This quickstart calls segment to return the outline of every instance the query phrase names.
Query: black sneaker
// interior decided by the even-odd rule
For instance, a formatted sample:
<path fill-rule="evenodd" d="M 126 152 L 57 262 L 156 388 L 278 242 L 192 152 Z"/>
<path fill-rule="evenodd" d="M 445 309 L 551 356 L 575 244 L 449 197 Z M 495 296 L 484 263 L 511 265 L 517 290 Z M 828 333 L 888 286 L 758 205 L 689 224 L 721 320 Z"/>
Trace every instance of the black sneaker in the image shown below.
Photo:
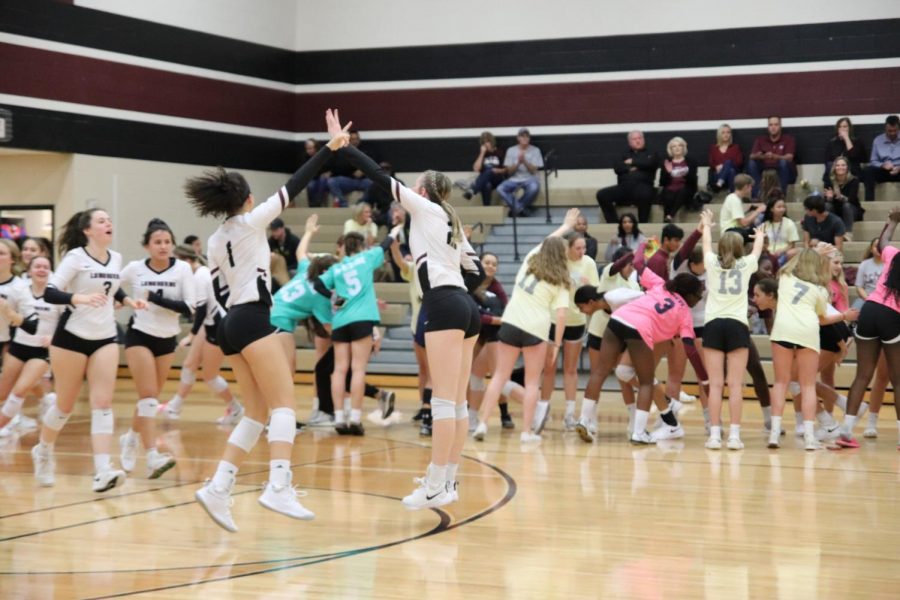
<path fill-rule="evenodd" d="M 363 436 L 365 433 L 364 427 L 361 422 L 359 423 L 354 422 L 350 422 L 347 427 L 349 435 L 359 436 Z"/>
<path fill-rule="evenodd" d="M 514 421 L 512 420 L 511 415 L 507 414 L 505 415 L 501 415 L 501 423 L 503 429 L 514 429 L 515 427 Z"/>
<path fill-rule="evenodd" d="M 426 410 L 425 408 L 420 408 L 415 414 L 412 418 L 413 422 L 422 420 Z"/>
<path fill-rule="evenodd" d="M 429 408 L 423 416 L 422 421 L 419 432 L 420 436 L 425 437 L 431 437 L 432 433 L 432 416 Z"/>
<path fill-rule="evenodd" d="M 391 391 L 382 390 L 379 395 L 378 402 L 381 409 L 381 413 L 382 419 L 386 419 L 394 412 L 395 398 L 395 393 Z"/>
<path fill-rule="evenodd" d="M 336 423 L 334 427 L 336 432 L 340 435 L 350 435 L 351 433 L 349 425 L 345 422 L 340 423 Z"/>

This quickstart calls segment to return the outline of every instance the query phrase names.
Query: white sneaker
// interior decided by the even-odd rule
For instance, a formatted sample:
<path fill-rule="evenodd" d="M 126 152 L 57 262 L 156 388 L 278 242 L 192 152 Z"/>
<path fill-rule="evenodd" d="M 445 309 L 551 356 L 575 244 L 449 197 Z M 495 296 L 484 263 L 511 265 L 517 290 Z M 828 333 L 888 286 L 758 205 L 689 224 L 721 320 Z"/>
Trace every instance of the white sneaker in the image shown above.
<path fill-rule="evenodd" d="M 11 437 L 16 433 L 17 428 L 21 415 L 17 414 L 4 426 L 0 430 L 0 438 Z"/>
<path fill-rule="evenodd" d="M 123 484 L 126 478 L 126 473 L 121 470 L 114 469 L 110 467 L 106 470 L 98 473 L 94 475 L 92 488 L 94 492 L 101 493 L 110 490 Z"/>
<path fill-rule="evenodd" d="M 36 430 L 38 426 L 37 420 L 21 414 L 18 415 L 18 422 L 16 426 L 17 432 L 21 433 L 25 433 Z"/>
<path fill-rule="evenodd" d="M 52 451 L 42 452 L 39 444 L 33 447 L 31 452 L 34 468 L 34 476 L 39 485 L 46 487 L 53 486 L 55 482 L 55 458 Z"/>
<path fill-rule="evenodd" d="M 818 428 L 815 432 L 815 438 L 820 441 L 831 441 L 836 440 L 840 433 L 840 426 L 836 424 L 830 427 L 822 427 Z"/>
<path fill-rule="evenodd" d="M 650 434 L 646 431 L 642 431 L 638 432 L 636 431 L 632 433 L 630 439 L 631 443 L 637 445 L 650 445 L 655 444 L 655 441 Z"/>
<path fill-rule="evenodd" d="M 478 422 L 472 434 L 473 439 L 477 441 L 483 441 L 485 437 L 488 430 L 487 424 L 483 422 Z"/>
<path fill-rule="evenodd" d="M 799 424 L 795 426 L 795 436 L 798 437 L 803 437 L 805 434 L 805 429 L 803 424 Z"/>
<path fill-rule="evenodd" d="M 651 433 L 651 437 L 654 442 L 662 440 L 679 439 L 685 436 L 685 432 L 683 428 L 680 424 L 674 427 L 667 425 L 664 426 L 655 430 Z"/>
<path fill-rule="evenodd" d="M 195 492 L 195 498 L 201 506 L 213 520 L 217 524 L 229 532 L 236 532 L 238 529 L 232 517 L 231 508 L 234 503 L 229 490 L 220 490 L 215 488 L 211 480 L 207 480 L 204 486 Z"/>
<path fill-rule="evenodd" d="M 575 418 L 574 414 L 567 413 L 564 417 L 564 431 L 575 431 L 577 421 Z"/>
<path fill-rule="evenodd" d="M 402 504 L 409 510 L 419 510 L 429 508 L 435 508 L 446 505 L 453 501 L 453 497 L 446 482 L 437 489 L 429 489 L 426 476 L 421 478 L 413 478 L 417 486 L 413 492 L 402 499 Z"/>
<path fill-rule="evenodd" d="M 589 443 L 594 442 L 595 432 L 591 430 L 591 424 L 585 423 L 583 419 L 580 419 L 575 426 L 575 430 L 579 436 L 584 442 Z"/>
<path fill-rule="evenodd" d="M 705 443 L 705 448 L 712 450 L 720 450 L 722 447 L 722 443 L 721 438 L 711 436 Z"/>
<path fill-rule="evenodd" d="M 804 435 L 804 446 L 805 450 L 810 451 L 819 450 L 823 448 L 823 445 L 816 439 L 815 435 Z"/>
<path fill-rule="evenodd" d="M 876 428 L 868 428 L 864 431 L 863 435 L 865 438 L 874 439 L 878 437 L 878 433 Z"/>
<path fill-rule="evenodd" d="M 120 449 L 120 462 L 123 469 L 127 472 L 133 471 L 135 467 L 139 441 L 138 434 L 126 433 L 119 437 Z"/>
<path fill-rule="evenodd" d="M 523 431 L 520 435 L 520 443 L 539 443 L 542 439 L 541 435 L 531 432 L 527 431 Z"/>
<path fill-rule="evenodd" d="M 175 466 L 176 462 L 172 454 L 155 452 L 148 453 L 146 457 L 147 465 L 147 479 L 156 479 Z"/>
<path fill-rule="evenodd" d="M 315 410 L 306 423 L 307 427 L 314 428 L 330 428 L 334 427 L 335 421 L 333 416 L 320 410 Z"/>
<path fill-rule="evenodd" d="M 767 447 L 771 449 L 776 449 L 780 447 L 780 437 L 781 431 L 777 428 L 773 428 L 769 434 L 768 440 Z"/>
<path fill-rule="evenodd" d="M 378 399 L 378 403 L 381 410 L 381 415 L 382 419 L 387 419 L 393 413 L 395 405 L 395 392 L 387 390 L 381 390 Z"/>
<path fill-rule="evenodd" d="M 237 408 L 233 409 L 230 405 L 223 416 L 217 419 L 216 423 L 221 426 L 226 427 L 232 427 L 236 425 L 244 415 L 244 406 L 238 403 Z"/>
<path fill-rule="evenodd" d="M 306 492 L 299 492 L 295 487 L 290 484 L 290 478 L 287 483 L 281 486 L 277 486 L 270 482 L 266 483 L 264 490 L 258 500 L 259 504 L 268 509 L 298 520 L 311 520 L 315 517 L 314 513 L 302 506 L 297 497 L 306 496 Z"/>
<path fill-rule="evenodd" d="M 727 442 L 727 446 L 729 450 L 740 450 L 744 449 L 744 445 L 739 437 L 729 437 Z"/>
<path fill-rule="evenodd" d="M 689 404 L 697 401 L 697 397 L 689 394 L 681 390 L 679 397 L 679 401 L 684 404 Z"/>
<path fill-rule="evenodd" d="M 459 481 L 452 481 L 449 485 L 452 498 L 451 502 L 457 502 L 459 499 L 459 495 L 458 491 L 459 485 Z"/>
<path fill-rule="evenodd" d="M 157 410 L 158 414 L 169 420 L 180 420 L 181 409 L 177 409 L 174 407 L 170 406 L 170 403 L 163 403 L 159 405 Z"/>

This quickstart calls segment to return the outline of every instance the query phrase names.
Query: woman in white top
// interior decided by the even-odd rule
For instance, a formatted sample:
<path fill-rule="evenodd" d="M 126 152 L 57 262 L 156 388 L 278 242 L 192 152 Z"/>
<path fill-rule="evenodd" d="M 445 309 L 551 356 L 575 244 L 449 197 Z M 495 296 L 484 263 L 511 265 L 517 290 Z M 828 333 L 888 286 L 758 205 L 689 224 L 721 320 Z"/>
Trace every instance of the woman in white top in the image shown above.
<path fill-rule="evenodd" d="M 28 237 L 22 243 L 20 252 L 21 278 L 27 280 L 29 276 L 28 271 L 32 259 L 37 256 L 52 258 L 52 251 L 48 242 L 44 238 L 36 237 Z"/>
<path fill-rule="evenodd" d="M 122 271 L 122 284 L 131 290 L 133 296 L 148 301 L 147 309 L 132 315 L 125 338 L 125 356 L 134 381 L 138 396 L 131 428 L 120 437 L 120 462 L 125 472 L 131 472 L 135 466 L 138 447 L 141 441 L 146 452 L 147 479 L 156 479 L 176 464 L 172 455 L 158 452 L 156 448 L 156 427 L 155 420 L 159 402 L 158 398 L 172 364 L 177 343 L 176 338 L 181 329 L 179 316 L 190 318 L 195 308 L 196 300 L 192 270 L 188 264 L 173 257 L 174 235 L 166 223 L 159 219 L 152 219 L 143 236 L 143 246 L 149 255 L 147 259 L 130 262 Z"/>
<path fill-rule="evenodd" d="M 617 235 L 608 244 L 605 254 L 605 262 L 609 263 L 614 260 L 613 255 L 621 248 L 626 248 L 633 251 L 637 249 L 639 245 L 648 239 L 640 232 L 637 217 L 632 213 L 624 213 L 619 219 Z"/>
<path fill-rule="evenodd" d="M 367 156 L 352 146 L 343 150 L 350 162 L 381 188 L 390 192 L 395 200 L 399 200 L 411 217 L 409 241 L 423 293 L 422 311 L 427 314 L 424 335 L 433 388 L 431 403 L 433 423 L 431 462 L 424 478 L 417 480 L 418 486 L 402 503 L 411 510 L 442 506 L 458 499 L 457 469 L 467 434 L 468 419 L 466 397 L 474 347 L 480 328 L 480 317 L 477 307 L 466 291 L 476 287 L 483 277 L 483 270 L 474 251 L 463 233 L 460 221 L 448 200 L 452 187 L 450 179 L 442 173 L 427 171 L 418 177 L 411 189 L 390 176 Z M 338 131 L 339 123 L 331 122 L 329 132 Z"/>
<path fill-rule="evenodd" d="M 257 206 L 246 180 L 240 174 L 219 169 L 188 180 L 184 189 L 200 216 L 225 217 L 224 221 L 210 238 L 207 247 L 213 286 L 217 299 L 228 311 L 218 327 L 218 342 L 234 371 L 245 403 L 245 413 L 229 437 L 224 454 L 212 479 L 194 495 L 215 522 L 229 532 L 238 530 L 231 515 L 231 494 L 238 470 L 264 430 L 267 419 L 270 456 L 269 480 L 259 500 L 261 506 L 295 519 L 310 520 L 315 515 L 302 506 L 292 485 L 291 457 L 296 429 L 293 375 L 270 320 L 271 292 L 270 256 L 265 228 L 311 180 L 337 149 L 348 143 L 348 133 L 339 129 L 328 143 L 271 196 Z"/>
<path fill-rule="evenodd" d="M 50 358 L 57 394 L 56 403 L 45 412 L 39 443 L 32 450 L 36 479 L 43 486 L 53 485 L 55 477 L 54 443 L 71 413 L 85 377 L 88 382 L 91 410 L 91 432 L 95 473 L 93 491 L 104 492 L 125 482 L 125 472 L 114 467 L 110 459 L 114 421 L 112 404 L 118 365 L 117 329 L 114 313 L 114 299 L 136 310 L 146 308 L 145 300 L 127 298 L 120 289 L 121 255 L 111 249 L 113 226 L 109 215 L 101 209 L 95 208 L 74 214 L 62 229 L 59 246 L 65 256 L 49 280 L 43 299 L 50 304 L 69 305 L 59 322 L 51 342 Z"/>
<path fill-rule="evenodd" d="M 796 224 L 793 220 L 786 216 L 787 209 L 784 198 L 773 198 L 766 206 L 763 226 L 768 243 L 767 252 L 776 264 L 776 268 L 785 264 L 798 250 L 795 246 L 800 239 Z"/>
<path fill-rule="evenodd" d="M 366 247 L 370 247 L 374 245 L 377 237 L 377 226 L 372 219 L 372 208 L 367 202 L 359 202 L 353 209 L 353 217 L 345 221 L 343 231 L 344 235 L 355 232 L 361 234 L 364 238 L 366 243 Z"/>

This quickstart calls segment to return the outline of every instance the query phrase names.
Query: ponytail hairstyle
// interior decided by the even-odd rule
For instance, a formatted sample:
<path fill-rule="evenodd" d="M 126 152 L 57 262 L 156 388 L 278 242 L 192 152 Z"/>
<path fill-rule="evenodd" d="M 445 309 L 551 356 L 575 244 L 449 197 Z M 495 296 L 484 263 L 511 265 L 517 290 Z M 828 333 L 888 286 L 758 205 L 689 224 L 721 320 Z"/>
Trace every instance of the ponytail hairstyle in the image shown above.
<path fill-rule="evenodd" d="M 345 256 L 349 257 L 365 250 L 366 248 L 365 238 L 359 233 L 355 232 L 351 232 L 344 235 L 343 245 Z"/>
<path fill-rule="evenodd" d="M 88 242 L 84 230 L 89 229 L 93 214 L 103 209 L 97 208 L 92 208 L 75 213 L 64 225 L 60 234 L 59 244 L 60 254 L 64 255 L 70 250 L 77 248 L 86 246 Z"/>
<path fill-rule="evenodd" d="M 200 216 L 229 217 L 238 213 L 251 192 L 248 184 L 243 176 L 236 172 L 229 172 L 218 166 L 215 170 L 205 171 L 201 176 L 188 179 L 185 183 L 184 189 L 190 203 L 197 211 Z"/>
<path fill-rule="evenodd" d="M 589 285 L 584 285 L 577 289 L 574 295 L 574 302 L 576 305 L 587 304 L 592 301 L 600 301 L 604 299 L 604 292 L 599 292 L 595 286 Z"/>
<path fill-rule="evenodd" d="M 567 263 L 567 244 L 561 237 L 548 237 L 543 242 L 539 251 L 531 256 L 528 260 L 527 274 L 533 275 L 536 279 L 569 289 L 572 285 Z"/>
<path fill-rule="evenodd" d="M 806 248 L 802 250 L 787 262 L 779 271 L 779 275 L 792 275 L 798 279 L 820 286 L 826 286 L 831 279 L 830 268 L 830 259 L 821 256 L 813 249 Z"/>
<path fill-rule="evenodd" d="M 310 263 L 307 270 L 307 279 L 312 282 L 333 265 L 339 261 L 335 256 L 328 254 L 320 256 L 317 256 L 311 259 Z"/>
<path fill-rule="evenodd" d="M 669 293 L 677 294 L 686 301 L 688 296 L 693 296 L 698 299 L 702 298 L 703 288 L 703 282 L 698 278 L 692 274 L 686 273 L 682 273 L 677 275 L 665 284 L 665 288 Z"/>
<path fill-rule="evenodd" d="M 179 244 L 173 250 L 173 254 L 177 259 L 198 265 L 203 265 L 204 263 L 201 257 L 196 252 L 192 246 L 188 244 Z"/>
<path fill-rule="evenodd" d="M 149 222 L 142 238 L 142 246 L 146 246 L 149 244 L 152 234 L 158 231 L 164 231 L 169 233 L 171 237 L 172 245 L 176 245 L 175 237 L 170 227 L 162 219 L 156 218 L 152 218 Z"/>
<path fill-rule="evenodd" d="M 744 255 L 744 240 L 741 234 L 734 231 L 726 231 L 720 238 L 718 242 L 718 261 L 722 269 L 732 269 L 735 265 L 736 261 Z"/>
<path fill-rule="evenodd" d="M 423 173 L 423 186 L 429 199 L 433 202 L 439 204 L 447 214 L 451 227 L 451 232 L 450 243 L 455 247 L 463 241 L 462 225 L 454 209 L 447 200 L 450 195 L 452 187 L 452 181 L 443 173 L 432 170 L 428 170 Z"/>

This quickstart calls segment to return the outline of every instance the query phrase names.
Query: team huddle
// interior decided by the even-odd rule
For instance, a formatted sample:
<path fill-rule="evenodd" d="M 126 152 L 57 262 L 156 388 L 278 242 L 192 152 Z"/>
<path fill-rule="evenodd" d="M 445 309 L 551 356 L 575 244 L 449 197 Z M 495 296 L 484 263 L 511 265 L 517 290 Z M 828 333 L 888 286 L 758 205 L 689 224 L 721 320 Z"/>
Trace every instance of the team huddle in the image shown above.
<path fill-rule="evenodd" d="M 493 409 L 506 398 L 522 401 L 525 427 L 520 441 L 538 444 L 547 419 L 558 357 L 562 353 L 566 427 L 590 443 L 598 436 L 597 406 L 604 381 L 614 373 L 628 412 L 627 439 L 640 446 L 686 435 L 678 416 L 683 363 L 689 359 L 700 383 L 710 451 L 723 447 L 722 405 L 727 383 L 730 425 L 724 445 L 740 451 L 744 374 L 750 372 L 764 414 L 768 448 L 780 447 L 787 394 L 793 394 L 798 430 L 806 449 L 857 447 L 853 428 L 868 406 L 862 400 L 880 362 L 895 386 L 900 379 L 900 264 L 889 242 L 900 219 L 900 209 L 893 209 L 876 245 L 885 265 L 874 290 L 857 312 L 831 286 L 838 250 L 826 243 L 799 250 L 779 267 L 776 277 L 758 277 L 766 230 L 721 232 L 714 247 L 712 212 L 703 212 L 698 226 L 700 251 L 674 257 L 661 277 L 651 266 L 653 250 L 646 242 L 619 249 L 601 273 L 584 252 L 584 239 L 575 229 L 579 216 L 577 209 L 522 260 L 510 297 L 493 285 L 496 257 L 476 255 L 448 198 L 453 184 L 445 174 L 427 170 L 408 188 L 348 142 L 348 128 L 331 109 L 325 113 L 330 140 L 272 196 L 258 204 L 242 175 L 219 169 L 188 180 L 184 190 L 198 214 L 224 219 L 208 242 L 208 267 L 190 247 L 176 246 L 172 230 L 158 218 L 151 221 L 142 241 L 149 257 L 123 266 L 121 255 L 112 250 L 112 222 L 105 212 L 96 208 L 73 215 L 61 236 L 62 261 L 52 273 L 49 256 L 31 258 L 24 278 L 12 276 L 10 250 L 0 246 L 0 333 L 16 327 L 3 364 L 1 428 L 20 416 L 25 396 L 38 388 L 44 407 L 39 440 L 32 450 L 35 478 L 44 487 L 55 484 L 54 444 L 70 416 L 84 378 L 88 381 L 94 466 L 93 491 L 104 492 L 122 484 L 143 450 L 148 478 L 158 478 L 175 465 L 175 458 L 156 449 L 156 415 L 177 419 L 197 373 L 224 402 L 222 424 L 234 427 L 214 473 L 195 497 L 218 526 L 237 532 L 230 500 L 238 471 L 264 431 L 269 442 L 270 470 L 259 504 L 294 519 L 313 519 L 292 483 L 291 458 L 296 431 L 294 386 L 295 329 L 305 324 L 317 347 L 315 419 L 324 415 L 340 434 L 361 435 L 364 397 L 378 397 L 384 418 L 393 410 L 393 395 L 366 384 L 366 367 L 380 334 L 374 272 L 390 259 L 410 283 L 414 348 L 419 362 L 422 430 L 432 436 L 430 465 L 402 504 L 410 510 L 439 507 L 459 499 L 458 468 L 467 437 L 484 440 Z M 381 244 L 367 249 L 363 235 L 347 233 L 337 256 L 307 252 L 319 225 L 312 215 L 299 246 L 297 274 L 273 296 L 266 228 L 337 152 L 405 209 L 409 224 L 395 226 Z M 125 354 L 138 395 L 128 431 L 119 438 L 119 468 L 111 461 L 114 427 L 112 405 L 118 362 L 115 304 L 135 310 L 124 337 Z M 775 313 L 770 335 L 776 379 L 770 391 L 750 329 L 750 308 Z M 182 317 L 193 322 L 178 392 L 166 405 L 158 400 L 174 357 Z M 858 369 L 847 398 L 835 392 L 832 374 L 850 341 L 857 345 Z M 586 332 L 591 368 L 580 411 L 576 418 L 577 365 Z M 242 402 L 238 402 L 218 370 L 226 358 L 235 375 Z M 667 356 L 667 381 L 657 381 L 657 365 Z M 842 425 L 831 415 L 835 403 L 845 412 Z M 660 410 L 656 426 L 649 423 L 652 405 Z M 479 361 L 485 347 L 492 348 L 489 364 Z M 54 393 L 46 383 L 52 369 Z"/>

